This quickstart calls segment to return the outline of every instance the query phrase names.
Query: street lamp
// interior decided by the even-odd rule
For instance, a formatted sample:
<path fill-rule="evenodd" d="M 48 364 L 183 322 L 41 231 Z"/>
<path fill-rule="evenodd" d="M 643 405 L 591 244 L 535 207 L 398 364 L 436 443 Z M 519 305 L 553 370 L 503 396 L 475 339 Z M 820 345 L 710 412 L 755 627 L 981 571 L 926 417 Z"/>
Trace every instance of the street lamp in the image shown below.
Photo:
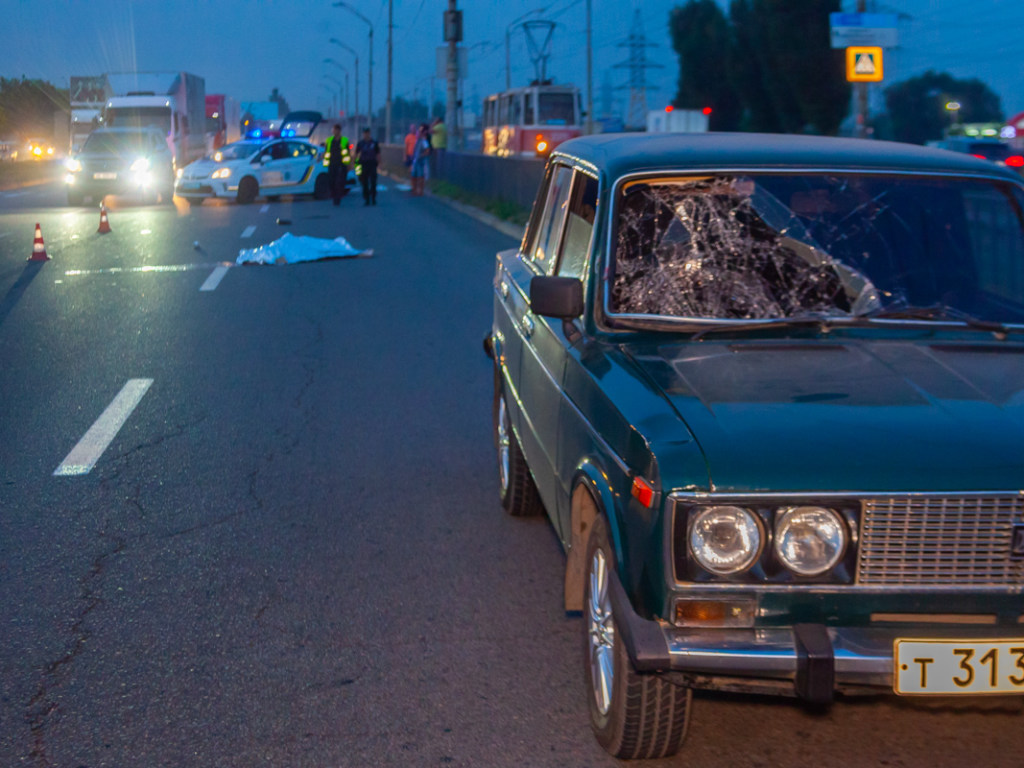
<path fill-rule="evenodd" d="M 338 87 L 338 91 L 339 95 L 338 99 L 339 105 L 339 109 L 342 109 L 344 104 L 343 96 L 344 92 L 344 84 L 341 80 L 330 75 L 323 75 L 324 79 L 334 82 Z"/>
<path fill-rule="evenodd" d="M 373 134 L 373 128 L 374 118 L 372 105 L 373 99 L 373 25 L 368 18 L 353 7 L 342 0 L 334 3 L 334 7 L 338 7 L 347 10 L 369 26 L 369 53 L 368 96 L 368 114 L 369 124 L 371 128 L 371 134 Z"/>
<path fill-rule="evenodd" d="M 323 63 L 331 63 L 344 73 L 345 81 L 345 86 L 346 102 L 344 107 L 347 111 L 349 105 L 348 103 L 351 92 L 349 85 L 349 73 L 347 69 L 333 58 L 325 58 Z"/>
<path fill-rule="evenodd" d="M 359 57 L 356 50 L 336 38 L 330 38 L 329 42 L 338 46 L 348 51 L 354 56 L 355 66 L 354 72 L 355 74 L 354 78 L 355 114 L 358 123 L 360 113 L 359 110 L 358 85 L 359 77 Z"/>

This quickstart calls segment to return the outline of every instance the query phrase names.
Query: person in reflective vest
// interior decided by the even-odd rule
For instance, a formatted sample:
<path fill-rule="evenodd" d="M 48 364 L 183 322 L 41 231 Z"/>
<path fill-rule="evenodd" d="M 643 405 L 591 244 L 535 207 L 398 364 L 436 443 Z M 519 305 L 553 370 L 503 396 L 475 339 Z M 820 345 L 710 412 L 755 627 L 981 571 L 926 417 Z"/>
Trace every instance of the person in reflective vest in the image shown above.
<path fill-rule="evenodd" d="M 347 191 L 346 186 L 347 173 L 350 160 L 349 140 L 341 134 L 341 124 L 334 124 L 332 135 L 327 139 L 324 163 L 328 168 L 328 175 L 333 203 L 336 206 L 340 205 L 340 200 Z"/>

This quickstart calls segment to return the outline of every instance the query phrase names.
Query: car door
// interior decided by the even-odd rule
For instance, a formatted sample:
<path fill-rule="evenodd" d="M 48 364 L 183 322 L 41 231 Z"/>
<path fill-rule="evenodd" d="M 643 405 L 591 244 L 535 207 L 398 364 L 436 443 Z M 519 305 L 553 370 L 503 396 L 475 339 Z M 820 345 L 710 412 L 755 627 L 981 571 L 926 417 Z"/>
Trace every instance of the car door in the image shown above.
<path fill-rule="evenodd" d="M 288 152 L 291 162 L 285 173 L 285 184 L 292 187 L 297 191 L 305 188 L 307 184 L 311 184 L 311 170 L 314 158 L 309 151 L 314 148 L 304 142 L 288 141 Z"/>
<path fill-rule="evenodd" d="M 523 342 L 519 379 L 524 418 L 520 433 L 522 447 L 542 500 L 553 519 L 557 519 L 557 511 L 561 504 L 557 476 L 558 421 L 566 345 L 560 322 L 536 315 L 526 305 L 519 329 Z M 565 224 L 574 173 L 570 166 L 556 163 L 550 178 L 544 210 L 539 222 L 534 240 L 530 244 L 524 260 L 531 268 L 523 286 L 528 297 L 529 281 L 533 276 L 551 274 L 555 266 Z"/>
<path fill-rule="evenodd" d="M 265 146 L 258 155 L 256 167 L 259 175 L 259 183 L 261 189 L 279 188 L 285 185 L 285 175 L 293 161 L 288 152 L 287 141 L 275 141 Z"/>

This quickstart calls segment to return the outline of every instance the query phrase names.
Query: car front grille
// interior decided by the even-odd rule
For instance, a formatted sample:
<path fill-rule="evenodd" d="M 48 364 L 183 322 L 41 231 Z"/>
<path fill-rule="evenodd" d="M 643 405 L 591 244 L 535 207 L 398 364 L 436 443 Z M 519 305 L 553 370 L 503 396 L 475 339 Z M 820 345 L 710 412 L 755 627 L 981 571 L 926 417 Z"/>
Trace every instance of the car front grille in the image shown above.
<path fill-rule="evenodd" d="M 1013 496 L 943 497 L 916 496 L 866 499 L 863 504 L 857 578 L 857 584 L 873 586 L 939 586 L 943 587 L 1024 586 L 1024 553 L 1014 553 L 1015 546 L 1020 549 L 1024 519 L 1024 498 Z"/>

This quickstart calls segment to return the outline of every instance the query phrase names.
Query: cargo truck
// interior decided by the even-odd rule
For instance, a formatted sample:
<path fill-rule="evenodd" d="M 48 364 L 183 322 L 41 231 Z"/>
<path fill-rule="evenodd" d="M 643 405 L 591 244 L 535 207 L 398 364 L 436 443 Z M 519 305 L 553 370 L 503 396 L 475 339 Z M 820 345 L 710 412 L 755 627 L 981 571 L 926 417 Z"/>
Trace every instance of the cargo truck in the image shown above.
<path fill-rule="evenodd" d="M 205 98 L 207 149 L 211 151 L 219 148 L 225 144 L 239 140 L 241 121 L 240 104 L 235 98 L 222 94 L 208 94 Z"/>
<path fill-rule="evenodd" d="M 104 111 L 104 124 L 108 127 L 133 127 L 155 126 L 166 136 L 176 170 L 201 157 L 206 153 L 206 121 L 205 82 L 202 77 L 184 72 L 157 72 L 153 73 L 112 73 L 107 76 L 115 95 L 107 99 Z"/>

